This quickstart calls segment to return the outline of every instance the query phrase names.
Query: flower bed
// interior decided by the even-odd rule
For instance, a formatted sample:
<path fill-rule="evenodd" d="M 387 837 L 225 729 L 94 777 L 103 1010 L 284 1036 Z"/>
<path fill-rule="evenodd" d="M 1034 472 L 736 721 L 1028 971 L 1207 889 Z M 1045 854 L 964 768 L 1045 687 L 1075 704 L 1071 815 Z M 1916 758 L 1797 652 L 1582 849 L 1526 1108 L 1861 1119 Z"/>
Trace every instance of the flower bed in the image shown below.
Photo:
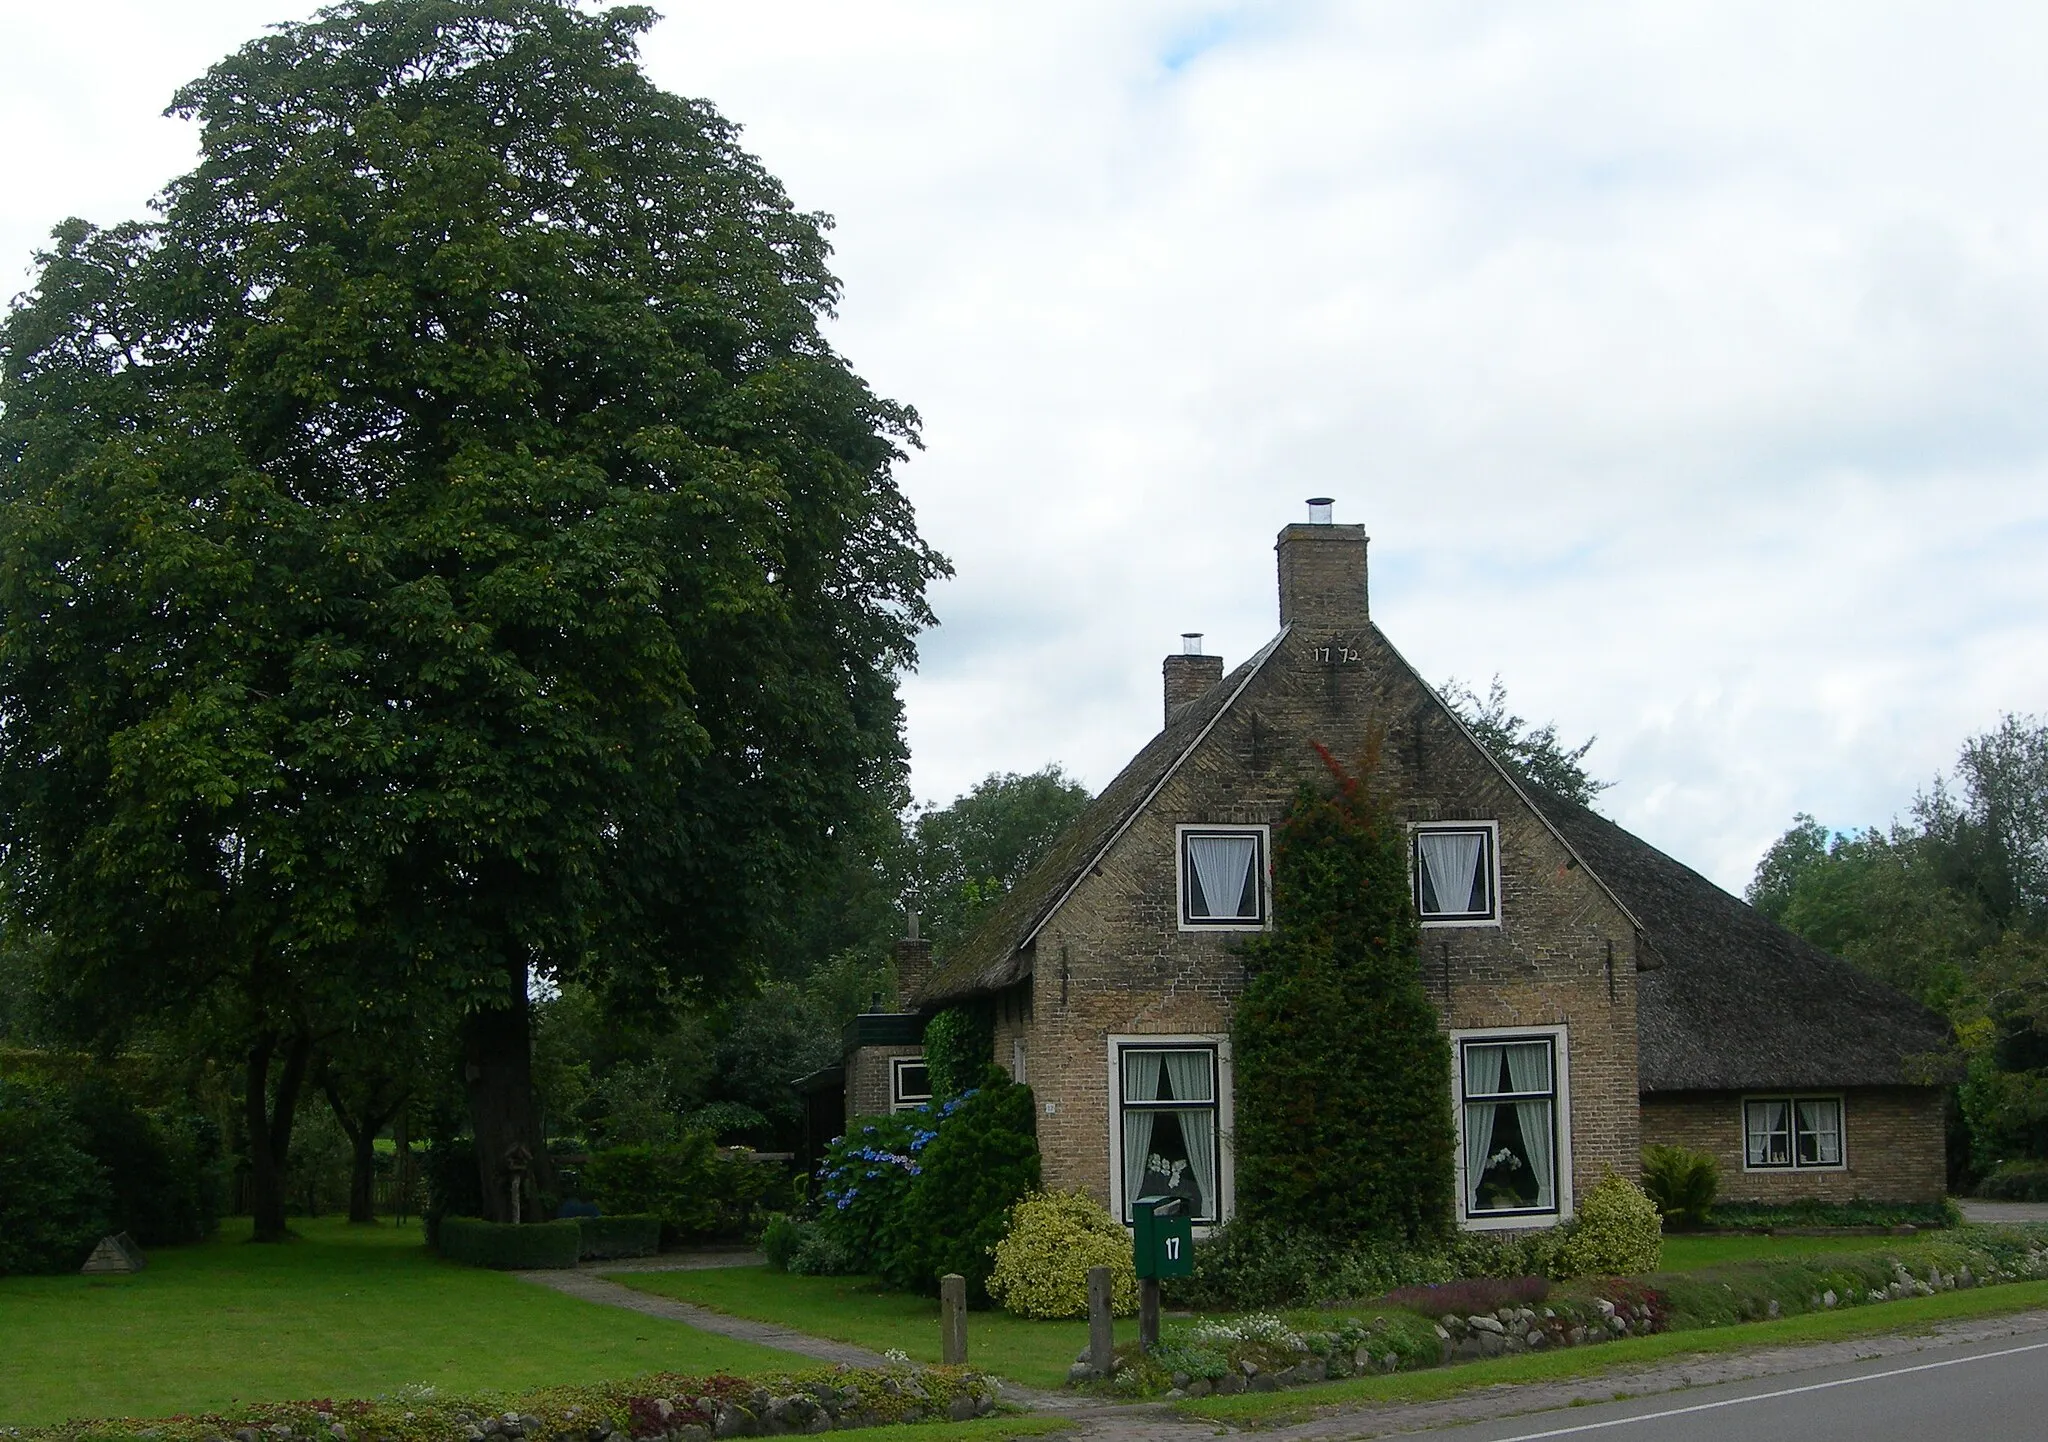
<path fill-rule="evenodd" d="M 893 1367 L 884 1371 L 845 1367 L 755 1378 L 656 1374 L 623 1382 L 551 1389 L 509 1398 L 440 1396 L 431 1388 L 414 1388 L 379 1400 L 328 1400 L 252 1405 L 231 1413 L 152 1420 L 120 1419 L 78 1420 L 32 1429 L 0 1429 L 0 1437 L 27 1442 L 432 1442 L 712 1442 L 712 1438 L 755 1437 L 854 1429 L 895 1423 L 970 1419 L 991 1412 L 998 1398 L 995 1378 L 958 1368 Z"/>
<path fill-rule="evenodd" d="M 1160 1347 L 1146 1356 L 1130 1345 L 1119 1348 L 1111 1388 L 1119 1394 L 1176 1398 L 1263 1391 L 1350 1376 L 1439 1366 L 1523 1352 L 1597 1344 L 1625 1337 L 1719 1326 L 1930 1295 L 1949 1290 L 2048 1278 L 2048 1228 L 1970 1228 L 1894 1249 L 1737 1263 L 1696 1272 L 1585 1279 L 1556 1285 L 1540 1278 L 1478 1279 L 1403 1288 L 1367 1305 L 1380 1310 L 1330 1318 L 1257 1314 L 1227 1322 L 1204 1320 L 1163 1329 Z M 1095 1382 L 1084 1352 L 1070 1374 L 1070 1385 Z"/>

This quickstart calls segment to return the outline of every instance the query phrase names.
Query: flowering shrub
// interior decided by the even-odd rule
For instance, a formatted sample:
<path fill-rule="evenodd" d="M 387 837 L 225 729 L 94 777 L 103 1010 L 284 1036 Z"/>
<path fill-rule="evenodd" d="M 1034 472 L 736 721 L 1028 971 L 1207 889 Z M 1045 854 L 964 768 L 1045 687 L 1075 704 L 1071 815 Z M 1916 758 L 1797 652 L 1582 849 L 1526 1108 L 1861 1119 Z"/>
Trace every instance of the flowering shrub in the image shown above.
<path fill-rule="evenodd" d="M 1656 1270 L 1661 1257 L 1662 1219 L 1655 1203 L 1640 1186 L 1610 1171 L 1583 1196 L 1575 1219 L 1560 1249 L 1558 1273 L 1565 1276 L 1642 1274 Z"/>
<path fill-rule="evenodd" d="M 819 1174 L 821 1204 L 818 1226 L 833 1250 L 857 1271 L 882 1272 L 913 1184 L 922 1171 L 921 1155 L 936 1135 L 941 1116 L 928 1106 L 909 1111 L 861 1119 L 847 1134 L 829 1143 Z"/>
<path fill-rule="evenodd" d="M 1135 1264 L 1129 1234 L 1108 1211 L 1083 1191 L 1048 1191 L 1030 1193 L 1011 1209 L 1007 1232 L 994 1250 L 994 1267 L 987 1284 L 990 1295 L 1013 1315 L 1041 1318 L 1079 1318 L 1088 1314 L 1087 1272 L 1096 1265 L 1110 1267 L 1112 1311 L 1131 1316 L 1137 1305 Z"/>

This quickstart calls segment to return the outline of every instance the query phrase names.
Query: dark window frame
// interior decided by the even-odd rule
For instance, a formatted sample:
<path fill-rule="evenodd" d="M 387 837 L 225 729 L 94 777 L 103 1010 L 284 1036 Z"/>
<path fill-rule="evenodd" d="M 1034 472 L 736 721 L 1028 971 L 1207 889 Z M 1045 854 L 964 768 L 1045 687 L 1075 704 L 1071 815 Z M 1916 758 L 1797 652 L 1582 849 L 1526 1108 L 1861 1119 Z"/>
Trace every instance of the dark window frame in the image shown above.
<path fill-rule="evenodd" d="M 1847 1169 L 1846 1099 L 1840 1092 L 1786 1093 L 1744 1095 L 1739 1116 L 1744 1171 L 1779 1172 L 1842 1171 Z M 1787 1161 L 1753 1160 L 1750 1143 L 1752 1109 L 1779 1103 L 1786 1107 L 1785 1137 Z M 1802 1126 L 1798 1108 L 1801 1102 L 1831 1104 L 1834 1108 L 1834 1137 L 1838 1159 L 1832 1162 L 1800 1160 L 1802 1136 L 1820 1136 L 1825 1129 L 1809 1129 Z"/>
<path fill-rule="evenodd" d="M 1502 908 L 1498 823 L 1491 820 L 1440 821 L 1410 823 L 1409 861 L 1412 897 L 1422 927 L 1466 927 L 1497 926 L 1501 924 Z M 1480 911 L 1429 911 L 1424 908 L 1423 890 L 1425 876 L 1422 843 L 1424 834 L 1473 833 L 1481 837 L 1480 873 L 1486 889 L 1487 907 Z"/>
<path fill-rule="evenodd" d="M 1270 923 L 1270 879 L 1269 828 L 1264 825 L 1216 825 L 1184 825 L 1176 828 L 1176 858 L 1178 925 L 1182 931 L 1263 931 Z M 1207 837 L 1250 837 L 1254 844 L 1250 881 L 1254 914 L 1225 917 L 1194 915 L 1194 891 L 1199 882 L 1189 849 L 1189 840 Z"/>

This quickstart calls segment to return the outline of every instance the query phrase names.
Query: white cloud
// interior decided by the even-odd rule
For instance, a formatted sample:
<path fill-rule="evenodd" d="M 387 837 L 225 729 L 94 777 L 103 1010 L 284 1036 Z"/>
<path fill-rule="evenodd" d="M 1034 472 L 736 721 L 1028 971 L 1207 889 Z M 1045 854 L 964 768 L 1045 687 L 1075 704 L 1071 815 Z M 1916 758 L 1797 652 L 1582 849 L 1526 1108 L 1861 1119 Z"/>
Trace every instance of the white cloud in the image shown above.
<path fill-rule="evenodd" d="M 927 448 L 904 471 L 928 535 L 959 564 L 908 695 L 918 793 L 945 799 L 987 772 L 1061 760 L 1099 786 L 1158 724 L 1158 660 L 1193 627 L 1235 662 L 1273 629 L 1271 535 L 1317 492 L 1373 531 L 1374 614 L 1428 676 L 1504 677 L 1518 710 L 1588 735 L 1616 817 L 1733 887 L 1798 808 L 1842 827 L 1887 819 L 2003 709 L 2048 711 L 2048 239 L 2035 84 L 2048 53 L 2048 15 L 2026 7 L 1227 4 L 696 3 L 671 5 L 646 54 L 662 84 L 715 99 L 802 206 L 834 212 L 845 296 L 834 339 L 878 388 L 922 410 Z M 9 0 L 0 14 L 0 128 L 10 139 L 9 187 L 0 196 L 0 272 L 10 275 L 58 217 L 127 215 L 190 157 L 190 133 L 155 117 L 175 85 L 293 3 L 111 1 L 62 13 Z"/>

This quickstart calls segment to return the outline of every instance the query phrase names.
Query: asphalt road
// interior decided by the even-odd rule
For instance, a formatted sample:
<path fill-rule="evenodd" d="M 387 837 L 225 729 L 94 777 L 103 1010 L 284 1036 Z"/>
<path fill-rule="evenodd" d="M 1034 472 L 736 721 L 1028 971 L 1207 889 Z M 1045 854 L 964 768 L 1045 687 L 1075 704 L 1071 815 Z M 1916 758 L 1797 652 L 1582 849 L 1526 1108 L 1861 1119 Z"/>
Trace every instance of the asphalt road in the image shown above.
<path fill-rule="evenodd" d="M 2048 1329 L 1984 1342 L 1933 1348 L 1912 1354 L 1612 1403 L 1529 1415 L 1428 1433 L 1431 1442 L 1728 1442 L 1920 1442 L 1926 1439 L 1980 1439 L 1995 1442 L 2048 1442 Z"/>

